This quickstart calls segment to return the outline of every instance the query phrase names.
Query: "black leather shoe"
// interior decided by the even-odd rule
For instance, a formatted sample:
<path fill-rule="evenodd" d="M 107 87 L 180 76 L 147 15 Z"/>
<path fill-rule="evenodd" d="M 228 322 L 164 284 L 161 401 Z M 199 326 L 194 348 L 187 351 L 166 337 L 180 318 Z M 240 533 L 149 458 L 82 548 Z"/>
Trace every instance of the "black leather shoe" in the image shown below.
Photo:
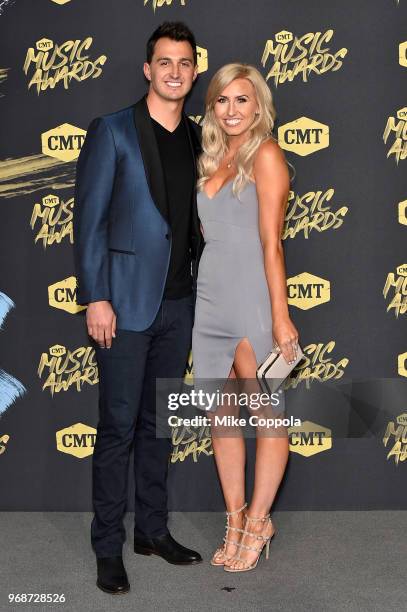
<path fill-rule="evenodd" d="M 130 586 L 124 564 L 121 556 L 111 556 L 113 557 L 97 558 L 97 573 L 98 575 L 96 585 L 103 591 L 112 594 L 122 594 L 126 593 L 130 590 Z"/>
<path fill-rule="evenodd" d="M 159 556 L 166 560 L 168 563 L 180 565 L 187 565 L 196 564 L 202 562 L 202 558 L 199 553 L 183 546 L 174 540 L 170 533 L 152 538 L 143 538 L 135 535 L 134 540 L 134 552 L 138 554 L 149 555 L 154 554 Z"/>

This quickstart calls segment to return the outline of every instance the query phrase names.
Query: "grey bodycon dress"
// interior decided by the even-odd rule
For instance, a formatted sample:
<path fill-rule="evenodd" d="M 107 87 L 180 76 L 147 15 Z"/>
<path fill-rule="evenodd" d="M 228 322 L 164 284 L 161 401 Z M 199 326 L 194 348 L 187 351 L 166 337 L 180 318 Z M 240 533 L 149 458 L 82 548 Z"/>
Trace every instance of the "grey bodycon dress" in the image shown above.
<path fill-rule="evenodd" d="M 254 350 L 258 365 L 272 349 L 272 322 L 270 297 L 265 273 L 263 251 L 259 235 L 258 214 L 258 201 L 255 183 L 249 182 L 237 198 L 233 195 L 232 182 L 228 182 L 211 199 L 203 191 L 198 194 L 198 212 L 203 229 L 205 245 L 199 266 L 197 285 L 197 296 L 192 345 L 194 379 L 228 378 L 234 360 L 235 350 L 241 339 L 248 338 Z"/>

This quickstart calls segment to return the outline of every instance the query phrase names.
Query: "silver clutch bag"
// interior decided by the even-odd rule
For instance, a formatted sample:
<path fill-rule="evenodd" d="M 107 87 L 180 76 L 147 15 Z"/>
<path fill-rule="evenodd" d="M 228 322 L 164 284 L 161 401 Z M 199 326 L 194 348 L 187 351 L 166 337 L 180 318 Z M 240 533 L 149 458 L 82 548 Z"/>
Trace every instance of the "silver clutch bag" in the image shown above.
<path fill-rule="evenodd" d="M 288 364 L 285 359 L 279 348 L 275 348 L 270 352 L 262 363 L 258 367 L 256 371 L 256 376 L 262 390 L 269 395 L 276 392 L 292 371 L 304 356 L 303 352 L 300 346 L 298 345 L 296 358 L 292 364 Z"/>

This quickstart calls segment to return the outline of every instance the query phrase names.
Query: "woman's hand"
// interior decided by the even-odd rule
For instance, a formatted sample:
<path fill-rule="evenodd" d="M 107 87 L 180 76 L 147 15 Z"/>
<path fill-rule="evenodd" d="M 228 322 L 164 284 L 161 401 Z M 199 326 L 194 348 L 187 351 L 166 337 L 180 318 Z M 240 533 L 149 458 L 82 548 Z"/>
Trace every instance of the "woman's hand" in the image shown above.
<path fill-rule="evenodd" d="M 287 363 L 291 364 L 296 359 L 297 355 L 298 340 L 299 336 L 296 328 L 289 317 L 285 318 L 281 318 L 273 321 L 273 325 L 272 332 L 274 344 L 277 344 L 283 355 Z"/>

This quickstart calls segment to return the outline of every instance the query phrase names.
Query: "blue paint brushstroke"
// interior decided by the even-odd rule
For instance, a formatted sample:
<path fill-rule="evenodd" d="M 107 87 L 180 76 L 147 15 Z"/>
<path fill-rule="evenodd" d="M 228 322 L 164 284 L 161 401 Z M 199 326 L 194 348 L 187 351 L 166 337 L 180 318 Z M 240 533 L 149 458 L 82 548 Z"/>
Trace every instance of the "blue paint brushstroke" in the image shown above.
<path fill-rule="evenodd" d="M 2 329 L 2 325 L 7 315 L 11 309 L 15 307 L 15 305 L 12 299 L 8 297 L 8 296 L 0 291 L 0 329 Z"/>
<path fill-rule="evenodd" d="M 22 383 L 9 374 L 0 369 L 0 416 L 14 403 L 26 393 L 26 389 Z"/>
<path fill-rule="evenodd" d="M 11 375 L 0 369 L 0 416 L 18 399 L 22 397 L 26 393 L 26 389 L 22 383 Z M 7 296 L 7 295 L 0 291 L 0 330 L 2 329 L 2 325 L 8 314 L 15 306 L 13 300 Z"/>

